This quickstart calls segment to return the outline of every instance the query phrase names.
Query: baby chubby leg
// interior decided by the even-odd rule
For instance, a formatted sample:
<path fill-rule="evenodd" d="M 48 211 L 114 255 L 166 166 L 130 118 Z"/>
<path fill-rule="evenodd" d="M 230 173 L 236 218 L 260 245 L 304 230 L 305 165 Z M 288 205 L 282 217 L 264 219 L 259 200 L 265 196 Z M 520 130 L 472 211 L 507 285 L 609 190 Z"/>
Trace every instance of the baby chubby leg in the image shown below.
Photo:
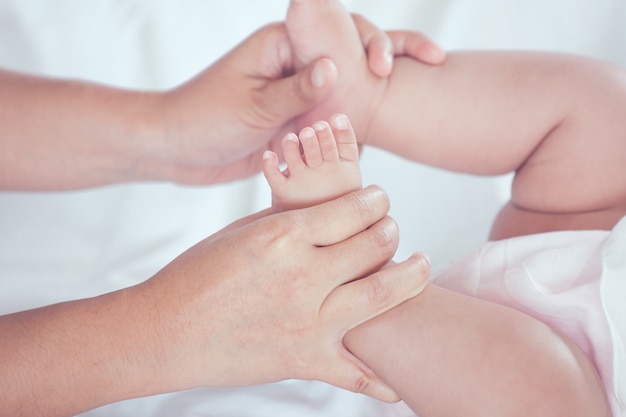
<path fill-rule="evenodd" d="M 365 136 L 367 123 L 375 107 L 382 97 L 388 79 L 377 77 L 369 70 L 366 53 L 352 17 L 338 0 L 292 0 L 289 6 L 286 23 L 290 39 L 296 58 L 296 67 L 301 66 L 321 57 L 328 57 L 336 64 L 339 78 L 331 96 L 321 105 L 299 118 L 299 125 L 308 125 L 316 120 L 325 119 L 330 115 L 340 112 L 348 115 L 358 136 Z"/>

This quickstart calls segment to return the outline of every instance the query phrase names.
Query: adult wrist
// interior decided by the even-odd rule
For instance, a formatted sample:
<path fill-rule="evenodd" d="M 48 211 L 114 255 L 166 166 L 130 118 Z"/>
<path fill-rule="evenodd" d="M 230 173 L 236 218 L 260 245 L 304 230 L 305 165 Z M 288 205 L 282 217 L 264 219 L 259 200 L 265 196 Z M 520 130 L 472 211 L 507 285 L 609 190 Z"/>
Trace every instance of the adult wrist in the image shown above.
<path fill-rule="evenodd" d="M 170 123 L 167 114 L 167 92 L 131 92 L 129 111 L 120 110 L 120 115 L 123 132 L 120 136 L 120 142 L 119 150 L 125 154 L 119 156 L 121 160 L 125 161 L 124 176 L 123 182 L 162 181 L 171 181 L 174 177 L 172 160 L 174 151 L 169 144 L 168 137 L 175 133 L 177 127 Z"/>

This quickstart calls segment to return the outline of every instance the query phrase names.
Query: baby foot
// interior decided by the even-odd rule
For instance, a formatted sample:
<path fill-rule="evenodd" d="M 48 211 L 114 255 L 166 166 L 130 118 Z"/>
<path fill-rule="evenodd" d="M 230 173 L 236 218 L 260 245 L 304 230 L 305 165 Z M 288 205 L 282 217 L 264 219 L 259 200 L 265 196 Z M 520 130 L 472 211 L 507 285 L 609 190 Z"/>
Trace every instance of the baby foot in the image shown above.
<path fill-rule="evenodd" d="M 263 159 L 263 172 L 272 190 L 272 206 L 275 212 L 306 207 L 328 201 L 350 192 L 357 190 L 362 187 L 358 147 L 356 137 L 348 119 L 345 115 L 336 115 L 331 118 L 331 124 L 321 121 L 303 129 L 297 137 L 293 132 L 283 138 L 282 146 L 287 169 L 280 171 L 277 154 L 266 150 Z"/>
<path fill-rule="evenodd" d="M 287 13 L 286 24 L 290 40 L 294 49 L 297 66 L 303 66 L 314 60 L 325 56 L 330 58 L 337 64 L 365 60 L 365 51 L 352 17 L 339 0 L 291 0 Z"/>
<path fill-rule="evenodd" d="M 349 116 L 356 131 L 362 141 L 365 139 L 367 132 L 365 128 L 373 110 L 383 96 L 387 80 L 373 75 L 369 69 L 364 47 L 351 15 L 338 0 L 291 0 L 287 14 L 286 25 L 296 60 L 296 68 L 300 67 L 322 57 L 330 58 L 337 65 L 338 77 L 337 84 L 328 99 L 311 111 L 298 118 L 299 126 L 306 126 L 316 120 L 325 119 L 330 114 L 341 112 Z"/>

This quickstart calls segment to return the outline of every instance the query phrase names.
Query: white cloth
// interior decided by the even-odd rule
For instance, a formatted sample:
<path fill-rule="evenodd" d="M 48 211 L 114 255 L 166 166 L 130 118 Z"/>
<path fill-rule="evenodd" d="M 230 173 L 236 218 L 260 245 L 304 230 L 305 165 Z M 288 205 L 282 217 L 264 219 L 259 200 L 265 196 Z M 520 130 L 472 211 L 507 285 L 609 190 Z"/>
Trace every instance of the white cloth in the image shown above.
<path fill-rule="evenodd" d="M 487 243 L 435 277 L 432 283 L 457 292 L 514 308 L 540 320 L 573 340 L 593 362 L 602 380 L 615 417 L 626 415 L 626 371 L 624 349 L 626 338 L 626 309 L 624 303 L 626 299 L 626 217 L 610 233 L 602 231 L 575 231 L 540 234 Z"/>

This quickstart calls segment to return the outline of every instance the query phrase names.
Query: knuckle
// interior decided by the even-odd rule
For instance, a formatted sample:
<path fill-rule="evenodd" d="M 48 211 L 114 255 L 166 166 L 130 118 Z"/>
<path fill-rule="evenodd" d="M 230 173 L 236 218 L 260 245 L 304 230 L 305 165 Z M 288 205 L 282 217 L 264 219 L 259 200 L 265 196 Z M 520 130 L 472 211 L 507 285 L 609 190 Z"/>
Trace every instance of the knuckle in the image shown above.
<path fill-rule="evenodd" d="M 409 263 L 410 267 L 415 271 L 420 278 L 426 279 L 430 276 L 432 267 L 430 260 L 428 256 L 422 253 L 415 253 L 411 258 L 412 262 Z"/>
<path fill-rule="evenodd" d="M 297 237 L 301 228 L 301 223 L 296 216 L 292 216 L 288 211 L 284 215 L 278 216 L 271 216 L 266 219 L 266 226 L 263 234 L 257 235 L 258 237 L 263 239 L 261 246 L 266 250 L 275 249 L 279 251 L 284 251 L 289 249 L 297 239 Z"/>
<path fill-rule="evenodd" d="M 371 383 L 371 377 L 364 373 L 361 373 L 353 382 L 353 384 L 351 390 L 356 393 L 362 393 L 366 392 Z"/>
<path fill-rule="evenodd" d="M 346 197 L 348 203 L 359 215 L 363 223 L 371 224 L 372 220 L 378 220 L 381 216 L 381 209 L 384 210 L 384 213 L 388 212 L 390 205 L 388 195 L 379 187 L 373 186 L 368 188 L 369 193 L 359 192 L 350 194 Z"/>
<path fill-rule="evenodd" d="M 375 233 L 371 234 L 376 251 L 382 256 L 389 257 L 393 255 L 397 249 L 398 239 L 397 240 L 398 232 L 398 228 L 397 223 L 390 218 L 388 218 Z"/>
<path fill-rule="evenodd" d="M 364 198 L 364 196 L 360 194 L 351 194 L 347 196 L 349 205 L 355 209 L 359 213 L 362 218 L 369 218 L 368 214 L 372 212 L 372 202 L 368 198 Z"/>
<path fill-rule="evenodd" d="M 431 263 L 428 257 L 422 254 L 423 255 L 419 255 L 417 266 L 418 269 L 423 276 L 428 276 L 431 274 L 431 270 L 432 268 Z"/>
<path fill-rule="evenodd" d="M 375 274 L 368 278 L 369 284 L 367 292 L 368 300 L 371 305 L 378 306 L 385 305 L 389 302 L 392 297 L 393 290 L 390 286 L 388 281 L 385 277 L 385 275 L 379 274 Z"/>

